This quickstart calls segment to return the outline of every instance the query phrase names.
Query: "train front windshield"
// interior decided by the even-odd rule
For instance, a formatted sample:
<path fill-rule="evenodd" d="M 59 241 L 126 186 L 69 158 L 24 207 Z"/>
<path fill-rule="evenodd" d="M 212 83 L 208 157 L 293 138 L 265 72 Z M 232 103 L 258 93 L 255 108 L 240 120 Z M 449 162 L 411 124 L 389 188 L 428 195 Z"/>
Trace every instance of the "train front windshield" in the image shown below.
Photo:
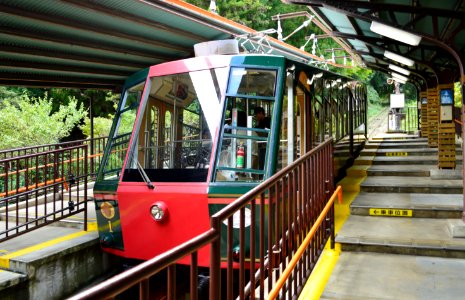
<path fill-rule="evenodd" d="M 143 111 L 136 127 L 138 129 L 134 136 L 124 174 L 123 181 L 142 181 L 146 175 L 151 182 L 206 182 L 212 151 L 212 138 L 216 131 L 221 117 L 220 113 L 221 89 L 219 83 L 226 83 L 227 73 L 227 68 L 217 68 L 219 69 L 205 70 L 152 78 L 147 88 Z"/>

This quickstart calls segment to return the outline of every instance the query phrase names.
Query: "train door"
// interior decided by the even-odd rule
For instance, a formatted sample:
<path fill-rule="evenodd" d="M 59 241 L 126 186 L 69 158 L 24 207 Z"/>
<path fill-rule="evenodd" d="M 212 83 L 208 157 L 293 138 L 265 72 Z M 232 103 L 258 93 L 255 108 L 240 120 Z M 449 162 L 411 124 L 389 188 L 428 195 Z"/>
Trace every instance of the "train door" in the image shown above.
<path fill-rule="evenodd" d="M 138 155 L 141 165 L 145 166 L 148 169 L 154 169 L 166 167 L 168 168 L 171 161 L 173 161 L 172 157 L 172 153 L 170 145 L 170 141 L 172 137 L 172 133 L 173 123 L 172 125 L 174 107 L 155 98 L 149 98 L 147 102 L 147 107 L 144 114 L 138 140 L 140 144 L 138 148 Z"/>
<path fill-rule="evenodd" d="M 274 114 L 277 72 L 276 70 L 236 67 L 232 67 L 224 106 L 223 123 L 218 144 L 218 156 L 213 180 L 217 182 L 234 182 L 251 183 L 261 181 L 271 172 L 272 166 L 268 158 L 271 150 L 270 144 L 274 123 L 271 118 Z"/>

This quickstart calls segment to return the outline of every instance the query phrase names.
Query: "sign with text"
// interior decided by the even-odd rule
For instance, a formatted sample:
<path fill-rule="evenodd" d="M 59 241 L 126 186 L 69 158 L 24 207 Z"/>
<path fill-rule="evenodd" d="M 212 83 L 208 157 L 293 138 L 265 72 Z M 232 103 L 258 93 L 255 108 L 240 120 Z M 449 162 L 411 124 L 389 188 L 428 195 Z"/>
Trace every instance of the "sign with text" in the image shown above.
<path fill-rule="evenodd" d="M 383 216 L 402 217 L 412 217 L 413 213 L 413 211 L 408 209 L 404 209 L 384 208 L 370 208 L 369 211 L 369 215 L 372 216 Z"/>
<path fill-rule="evenodd" d="M 386 156 L 408 156 L 408 152 L 386 152 Z"/>

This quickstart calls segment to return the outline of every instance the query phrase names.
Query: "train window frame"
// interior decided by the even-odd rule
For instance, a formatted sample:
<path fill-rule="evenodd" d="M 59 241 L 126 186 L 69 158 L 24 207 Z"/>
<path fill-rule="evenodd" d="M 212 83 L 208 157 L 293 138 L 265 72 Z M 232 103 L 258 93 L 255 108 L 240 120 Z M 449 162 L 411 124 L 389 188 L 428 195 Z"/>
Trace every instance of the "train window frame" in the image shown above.
<path fill-rule="evenodd" d="M 205 69 L 165 75 L 148 77 L 148 82 L 152 85 L 147 89 L 146 96 L 141 107 L 130 148 L 123 171 L 122 182 L 137 182 L 144 181 L 144 175 L 139 172 L 136 164 L 141 163 L 139 169 L 143 169 L 150 181 L 155 183 L 162 182 L 195 182 L 204 183 L 208 181 L 209 167 L 211 159 L 214 155 L 213 141 L 219 124 L 219 115 L 212 112 L 220 110 L 221 92 L 226 87 L 217 87 L 217 85 L 227 84 L 218 81 L 216 72 L 228 72 L 230 68 L 224 67 L 219 68 Z M 147 108 L 152 100 L 163 104 L 167 107 L 162 112 L 163 128 L 169 128 L 172 137 L 169 141 L 169 145 L 159 145 L 155 147 L 176 148 L 176 155 L 170 152 L 162 157 L 170 156 L 169 165 L 164 163 L 156 164 L 154 168 L 148 168 L 150 163 L 140 160 L 147 153 L 138 153 L 145 145 L 141 145 L 145 140 L 138 135 L 143 131 L 142 126 Z M 183 152 L 185 140 L 184 135 L 178 130 L 183 130 L 180 118 L 186 108 L 185 103 L 192 104 L 194 100 L 198 102 L 200 113 L 199 118 L 209 132 L 209 153 L 206 158 L 207 162 L 189 167 L 182 165 L 182 159 L 177 160 L 177 154 L 181 155 L 177 148 L 181 147 Z M 176 76 L 182 76 L 191 81 L 189 88 L 180 84 L 174 85 Z M 172 78 L 173 87 L 167 90 L 163 88 L 163 82 L 154 83 L 158 78 L 160 82 L 169 77 Z M 208 91 L 203 90 L 206 83 L 205 77 L 209 75 L 213 88 Z M 165 114 L 169 111 L 171 115 L 169 119 L 171 124 L 167 127 Z M 200 99 L 206 92 L 210 97 L 206 99 Z M 191 87 L 193 95 L 185 95 Z M 199 127 L 199 144 L 202 131 Z M 178 143 L 179 147 L 175 147 L 173 143 Z M 162 92 L 163 96 L 156 94 Z M 202 149 L 204 144 L 202 140 Z"/>
<path fill-rule="evenodd" d="M 102 161 L 102 165 L 99 169 L 99 172 L 96 180 L 100 182 L 113 181 L 119 181 L 121 178 L 121 172 L 124 167 L 127 151 L 123 151 L 128 148 L 131 142 L 131 138 L 137 117 L 137 113 L 143 98 L 146 85 L 146 79 L 127 86 L 123 92 L 115 115 L 118 117 L 114 119 L 110 132 L 107 150 Z M 134 111 L 134 120 L 132 123 L 131 130 L 127 132 L 119 132 L 123 128 L 123 118 L 128 116 L 130 111 Z M 138 94 L 137 100 L 129 104 L 130 94 L 134 88 Z M 122 152 L 124 156 L 121 156 Z"/>
<path fill-rule="evenodd" d="M 244 65 L 237 66 L 232 65 L 230 71 L 226 94 L 224 101 L 222 115 L 223 121 L 219 129 L 220 134 L 217 143 L 217 151 L 214 164 L 214 168 L 212 172 L 212 182 L 219 183 L 258 183 L 264 180 L 268 171 L 267 166 L 266 159 L 269 155 L 270 150 L 268 146 L 271 138 L 271 128 L 274 127 L 272 118 L 268 129 L 264 129 L 256 128 L 256 120 L 252 122 L 251 113 L 257 106 L 264 106 L 265 112 L 270 119 L 273 116 L 275 107 L 278 85 L 278 80 L 280 72 L 279 68 L 267 68 L 262 66 Z M 247 74 L 247 71 L 254 72 L 263 72 L 273 76 L 272 93 L 259 94 L 243 92 L 239 92 L 241 80 L 237 80 L 239 76 Z M 230 160 L 230 165 L 234 165 L 236 161 L 236 151 L 231 150 L 236 148 L 239 139 L 246 142 L 245 153 L 245 168 L 239 168 L 220 164 L 226 162 L 223 158 L 225 151 L 230 151 L 230 157 L 225 160 Z M 240 111 L 246 112 L 247 126 L 238 126 L 237 121 L 237 107 L 235 103 L 243 101 L 247 104 Z M 266 145 L 265 149 L 259 149 L 258 168 L 250 168 L 252 159 L 250 153 L 255 145 L 259 143 Z M 227 146 L 232 149 L 225 148 L 226 143 L 225 138 L 231 139 L 231 144 Z M 219 174 L 222 172 L 228 173 L 228 175 Z M 233 105 L 228 109 L 229 102 Z M 225 123 L 230 119 L 231 124 Z M 232 113 L 235 108 L 236 112 Z M 230 129 L 230 133 L 226 132 Z M 227 114 L 229 110 L 229 117 Z"/>
<path fill-rule="evenodd" d="M 275 99 L 276 94 L 278 71 L 273 68 L 267 68 L 252 66 L 231 66 L 230 75 L 228 82 L 227 89 L 227 95 L 231 95 L 256 98 L 254 97 L 262 98 Z M 258 94 L 256 93 L 247 93 L 240 92 L 240 87 L 245 88 L 242 86 L 242 82 L 245 78 L 245 83 L 248 84 L 249 76 L 250 73 L 250 77 L 262 74 L 265 78 L 270 75 L 274 78 L 272 86 L 266 86 L 266 81 L 262 79 L 262 82 L 254 82 L 254 88 L 260 87 L 264 88 L 263 92 Z M 268 83 L 272 83 L 269 80 Z"/>

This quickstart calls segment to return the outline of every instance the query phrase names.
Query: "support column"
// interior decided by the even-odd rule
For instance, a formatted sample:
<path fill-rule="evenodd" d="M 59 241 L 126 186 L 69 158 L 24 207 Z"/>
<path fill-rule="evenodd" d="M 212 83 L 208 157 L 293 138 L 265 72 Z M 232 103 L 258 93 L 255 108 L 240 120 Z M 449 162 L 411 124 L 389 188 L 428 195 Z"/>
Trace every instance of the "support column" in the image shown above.
<path fill-rule="evenodd" d="M 438 169 L 455 169 L 456 163 L 455 138 L 455 124 L 453 120 L 453 102 L 454 83 L 444 84 L 438 86 L 440 109 L 440 113 L 438 133 Z"/>
<path fill-rule="evenodd" d="M 427 89 L 427 104 L 428 126 L 428 143 L 429 147 L 437 147 L 438 143 L 438 133 L 439 113 L 438 92 L 437 87 Z"/>
<path fill-rule="evenodd" d="M 461 119 L 462 123 L 461 126 L 462 132 L 461 130 L 462 144 L 462 156 L 464 156 L 465 154 L 465 76 L 463 70 L 463 65 L 460 65 L 461 74 L 460 87 L 462 99 L 461 108 Z M 463 191 L 463 207 L 462 220 L 465 224 L 465 188 Z M 465 185 L 465 166 L 463 158 L 462 160 L 462 176 L 464 187 Z"/>
<path fill-rule="evenodd" d="M 424 91 L 420 93 L 420 101 L 421 105 L 420 110 L 420 136 L 423 137 L 428 138 L 428 130 L 429 132 L 428 125 L 429 125 L 428 120 L 427 99 L 427 91 Z"/>

